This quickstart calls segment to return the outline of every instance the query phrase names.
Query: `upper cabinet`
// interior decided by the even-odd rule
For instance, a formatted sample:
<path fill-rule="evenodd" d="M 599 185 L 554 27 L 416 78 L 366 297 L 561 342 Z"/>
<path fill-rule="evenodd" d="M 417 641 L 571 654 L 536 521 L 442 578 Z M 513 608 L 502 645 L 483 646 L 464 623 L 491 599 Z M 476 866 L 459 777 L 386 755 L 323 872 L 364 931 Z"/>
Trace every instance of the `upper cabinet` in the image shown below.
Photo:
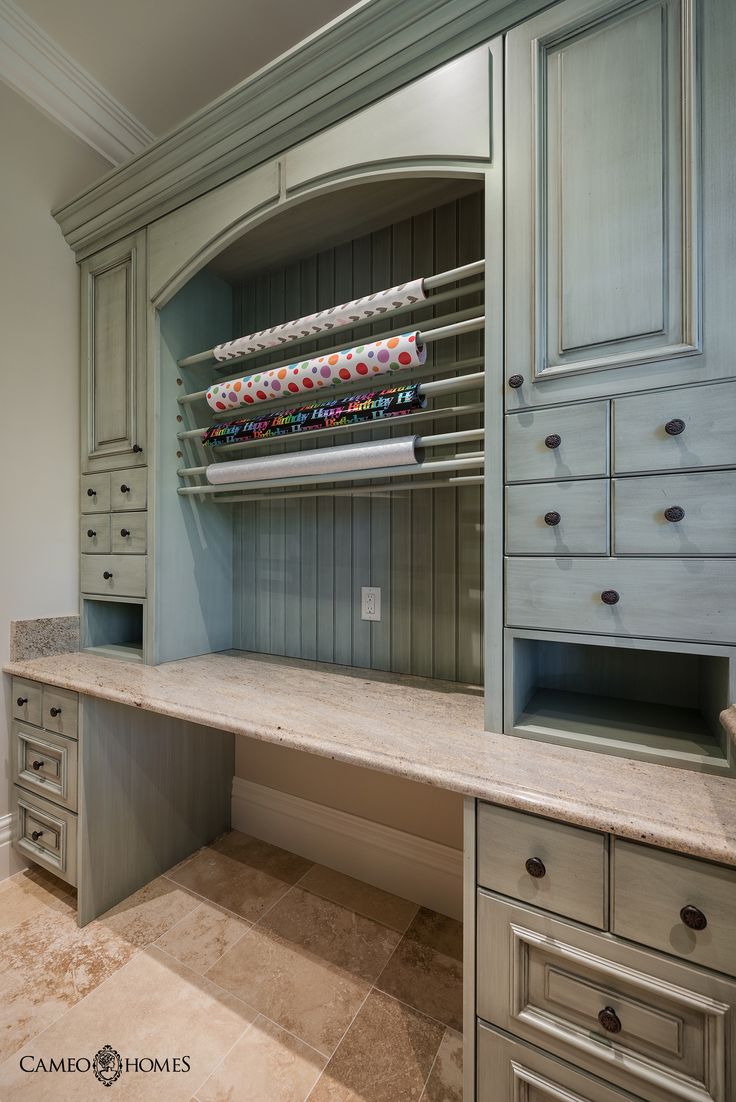
<path fill-rule="evenodd" d="M 96 254 L 81 264 L 82 290 L 82 469 L 89 472 L 146 464 L 146 337 L 145 333 L 146 299 L 145 230 Z"/>

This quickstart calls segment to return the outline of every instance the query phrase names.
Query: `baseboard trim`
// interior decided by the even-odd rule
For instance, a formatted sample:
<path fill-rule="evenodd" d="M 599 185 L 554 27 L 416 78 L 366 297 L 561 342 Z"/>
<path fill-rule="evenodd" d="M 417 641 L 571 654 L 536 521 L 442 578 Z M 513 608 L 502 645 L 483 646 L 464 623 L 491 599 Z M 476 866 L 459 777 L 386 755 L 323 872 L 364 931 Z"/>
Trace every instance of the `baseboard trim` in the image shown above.
<path fill-rule="evenodd" d="M 462 918 L 462 852 L 433 841 L 240 778 L 233 779 L 232 824 L 234 828 L 453 917 Z"/>
<path fill-rule="evenodd" d="M 17 854 L 12 845 L 13 817 L 11 813 L 0 817 L 0 881 L 27 867 L 26 862 Z"/>

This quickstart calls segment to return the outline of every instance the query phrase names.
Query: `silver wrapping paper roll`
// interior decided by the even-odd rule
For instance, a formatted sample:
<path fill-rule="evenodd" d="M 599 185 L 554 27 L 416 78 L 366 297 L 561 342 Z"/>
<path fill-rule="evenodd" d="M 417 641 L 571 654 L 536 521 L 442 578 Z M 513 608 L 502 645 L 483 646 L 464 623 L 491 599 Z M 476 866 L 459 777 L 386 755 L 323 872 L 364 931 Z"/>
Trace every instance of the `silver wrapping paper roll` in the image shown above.
<path fill-rule="evenodd" d="M 416 448 L 416 436 L 376 442 L 369 441 L 356 444 L 235 461 L 211 464 L 207 468 L 206 477 L 209 484 L 218 485 L 240 482 L 253 482 L 281 478 L 306 478 L 311 475 L 400 466 L 420 466 Z"/>

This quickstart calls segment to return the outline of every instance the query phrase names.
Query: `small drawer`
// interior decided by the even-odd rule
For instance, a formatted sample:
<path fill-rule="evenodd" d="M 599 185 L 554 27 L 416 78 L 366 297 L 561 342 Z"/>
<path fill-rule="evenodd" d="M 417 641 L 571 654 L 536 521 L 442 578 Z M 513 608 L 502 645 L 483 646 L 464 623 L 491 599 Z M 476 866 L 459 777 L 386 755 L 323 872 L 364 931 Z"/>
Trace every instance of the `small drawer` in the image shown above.
<path fill-rule="evenodd" d="M 73 811 L 77 811 L 77 742 L 45 731 L 37 731 L 16 723 L 13 729 L 13 778 L 15 783 Z"/>
<path fill-rule="evenodd" d="M 506 437 L 506 477 L 508 482 L 552 480 L 605 476 L 609 474 L 609 415 L 607 402 L 595 402 L 537 411 L 527 411 L 507 415 L 505 419 Z"/>
<path fill-rule="evenodd" d="M 35 726 L 42 726 L 42 700 L 43 688 L 40 683 L 14 677 L 12 681 L 12 714 L 14 718 Z"/>
<path fill-rule="evenodd" d="M 146 554 L 146 532 L 147 514 L 143 512 L 117 513 L 113 519 L 111 534 L 111 549 L 114 554 Z"/>
<path fill-rule="evenodd" d="M 736 984 L 728 980 L 520 906 L 478 892 L 477 994 L 479 1015 L 492 1024 L 546 1050 L 648 1102 L 672 1102 L 676 1099 L 704 1102 L 732 1102 L 736 1085 L 733 1055 L 736 1042 Z"/>
<path fill-rule="evenodd" d="M 147 502 L 147 468 L 139 468 L 113 472 L 110 476 L 111 482 L 111 508 L 113 512 L 118 512 L 130 510 L 142 510 L 146 508 Z"/>
<path fill-rule="evenodd" d="M 94 556 L 82 554 L 81 559 L 81 589 L 84 594 L 105 594 L 144 597 L 146 589 L 146 557 L 129 555 Z"/>
<path fill-rule="evenodd" d="M 699 474 L 679 474 L 617 479 L 614 484 L 614 550 L 616 554 L 649 554 L 679 556 L 714 555 L 736 555 L 736 478 L 733 472 L 708 472 Z"/>
<path fill-rule="evenodd" d="M 600 928 L 607 927 L 608 887 L 608 849 L 606 835 L 498 806 L 479 803 L 477 819 L 478 882 L 482 886 L 519 900 Z"/>
<path fill-rule="evenodd" d="M 665 393 L 657 392 L 615 399 L 613 405 L 614 443 L 614 473 L 626 473 L 727 466 L 736 464 L 736 434 L 733 429 L 736 418 L 736 381 L 719 384 L 674 389 Z"/>
<path fill-rule="evenodd" d="M 109 554 L 111 550 L 111 524 L 110 513 L 105 514 L 92 514 L 83 516 L 80 521 L 80 550 L 84 553 L 104 553 Z"/>
<path fill-rule="evenodd" d="M 736 870 L 638 844 L 616 840 L 614 846 L 614 894 L 613 929 L 617 935 L 736 977 Z"/>
<path fill-rule="evenodd" d="M 508 627 L 732 644 L 736 642 L 736 560 L 718 559 L 658 559 L 652 558 L 580 559 L 508 558 L 506 565 L 506 619 Z"/>
<path fill-rule="evenodd" d="M 90 474 L 82 475 L 81 480 L 80 503 L 80 513 L 85 514 L 103 513 L 109 511 L 111 503 L 111 485 L 109 472 L 100 474 Z"/>
<path fill-rule="evenodd" d="M 78 693 L 59 688 L 44 686 L 43 691 L 43 725 L 46 730 L 74 739 L 78 738 Z"/>
<path fill-rule="evenodd" d="M 43 866 L 71 885 L 76 886 L 77 862 L 77 818 L 74 813 L 34 794 L 28 793 L 16 785 L 13 790 L 12 806 L 14 819 L 14 846 L 26 858 Z"/>
<path fill-rule="evenodd" d="M 608 529 L 609 499 L 609 483 L 603 480 L 565 481 L 509 486 L 506 492 L 506 553 L 512 555 L 607 555 L 609 550 Z"/>

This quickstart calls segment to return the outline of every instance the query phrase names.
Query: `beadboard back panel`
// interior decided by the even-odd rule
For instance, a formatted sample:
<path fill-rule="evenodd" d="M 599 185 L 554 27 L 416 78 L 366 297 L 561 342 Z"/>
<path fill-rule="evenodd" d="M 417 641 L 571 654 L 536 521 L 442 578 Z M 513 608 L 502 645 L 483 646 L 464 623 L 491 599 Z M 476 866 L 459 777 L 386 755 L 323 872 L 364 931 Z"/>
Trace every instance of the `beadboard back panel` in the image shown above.
<path fill-rule="evenodd" d="M 332 496 L 241 504 L 234 507 L 234 646 L 248 650 L 478 684 L 482 682 L 482 486 L 394 491 L 368 496 Z M 236 285 L 236 331 L 246 333 L 419 276 L 426 276 L 481 258 L 483 249 L 483 202 L 478 192 L 283 267 L 244 280 Z M 482 334 L 474 333 L 429 346 L 428 359 L 438 370 L 424 379 L 481 370 Z M 477 413 L 430 423 L 392 427 L 391 436 L 472 428 L 482 423 Z M 361 620 L 361 586 L 380 586 L 383 618 L 378 623 Z M 406 331 L 459 308 L 454 301 L 416 311 Z M 434 400 L 435 407 L 482 401 L 482 390 Z M 380 332 L 381 324 L 358 328 L 344 339 L 347 347 Z M 370 429 L 341 435 L 340 444 L 370 439 Z M 477 450 L 476 442 L 434 451 L 433 455 Z M 456 362 L 476 358 L 476 364 L 457 371 Z M 462 308 L 483 300 L 475 295 L 462 301 Z M 329 338 L 302 354 L 330 344 Z M 273 452 L 295 446 L 276 444 Z M 301 448 L 316 446 L 302 438 Z"/>

